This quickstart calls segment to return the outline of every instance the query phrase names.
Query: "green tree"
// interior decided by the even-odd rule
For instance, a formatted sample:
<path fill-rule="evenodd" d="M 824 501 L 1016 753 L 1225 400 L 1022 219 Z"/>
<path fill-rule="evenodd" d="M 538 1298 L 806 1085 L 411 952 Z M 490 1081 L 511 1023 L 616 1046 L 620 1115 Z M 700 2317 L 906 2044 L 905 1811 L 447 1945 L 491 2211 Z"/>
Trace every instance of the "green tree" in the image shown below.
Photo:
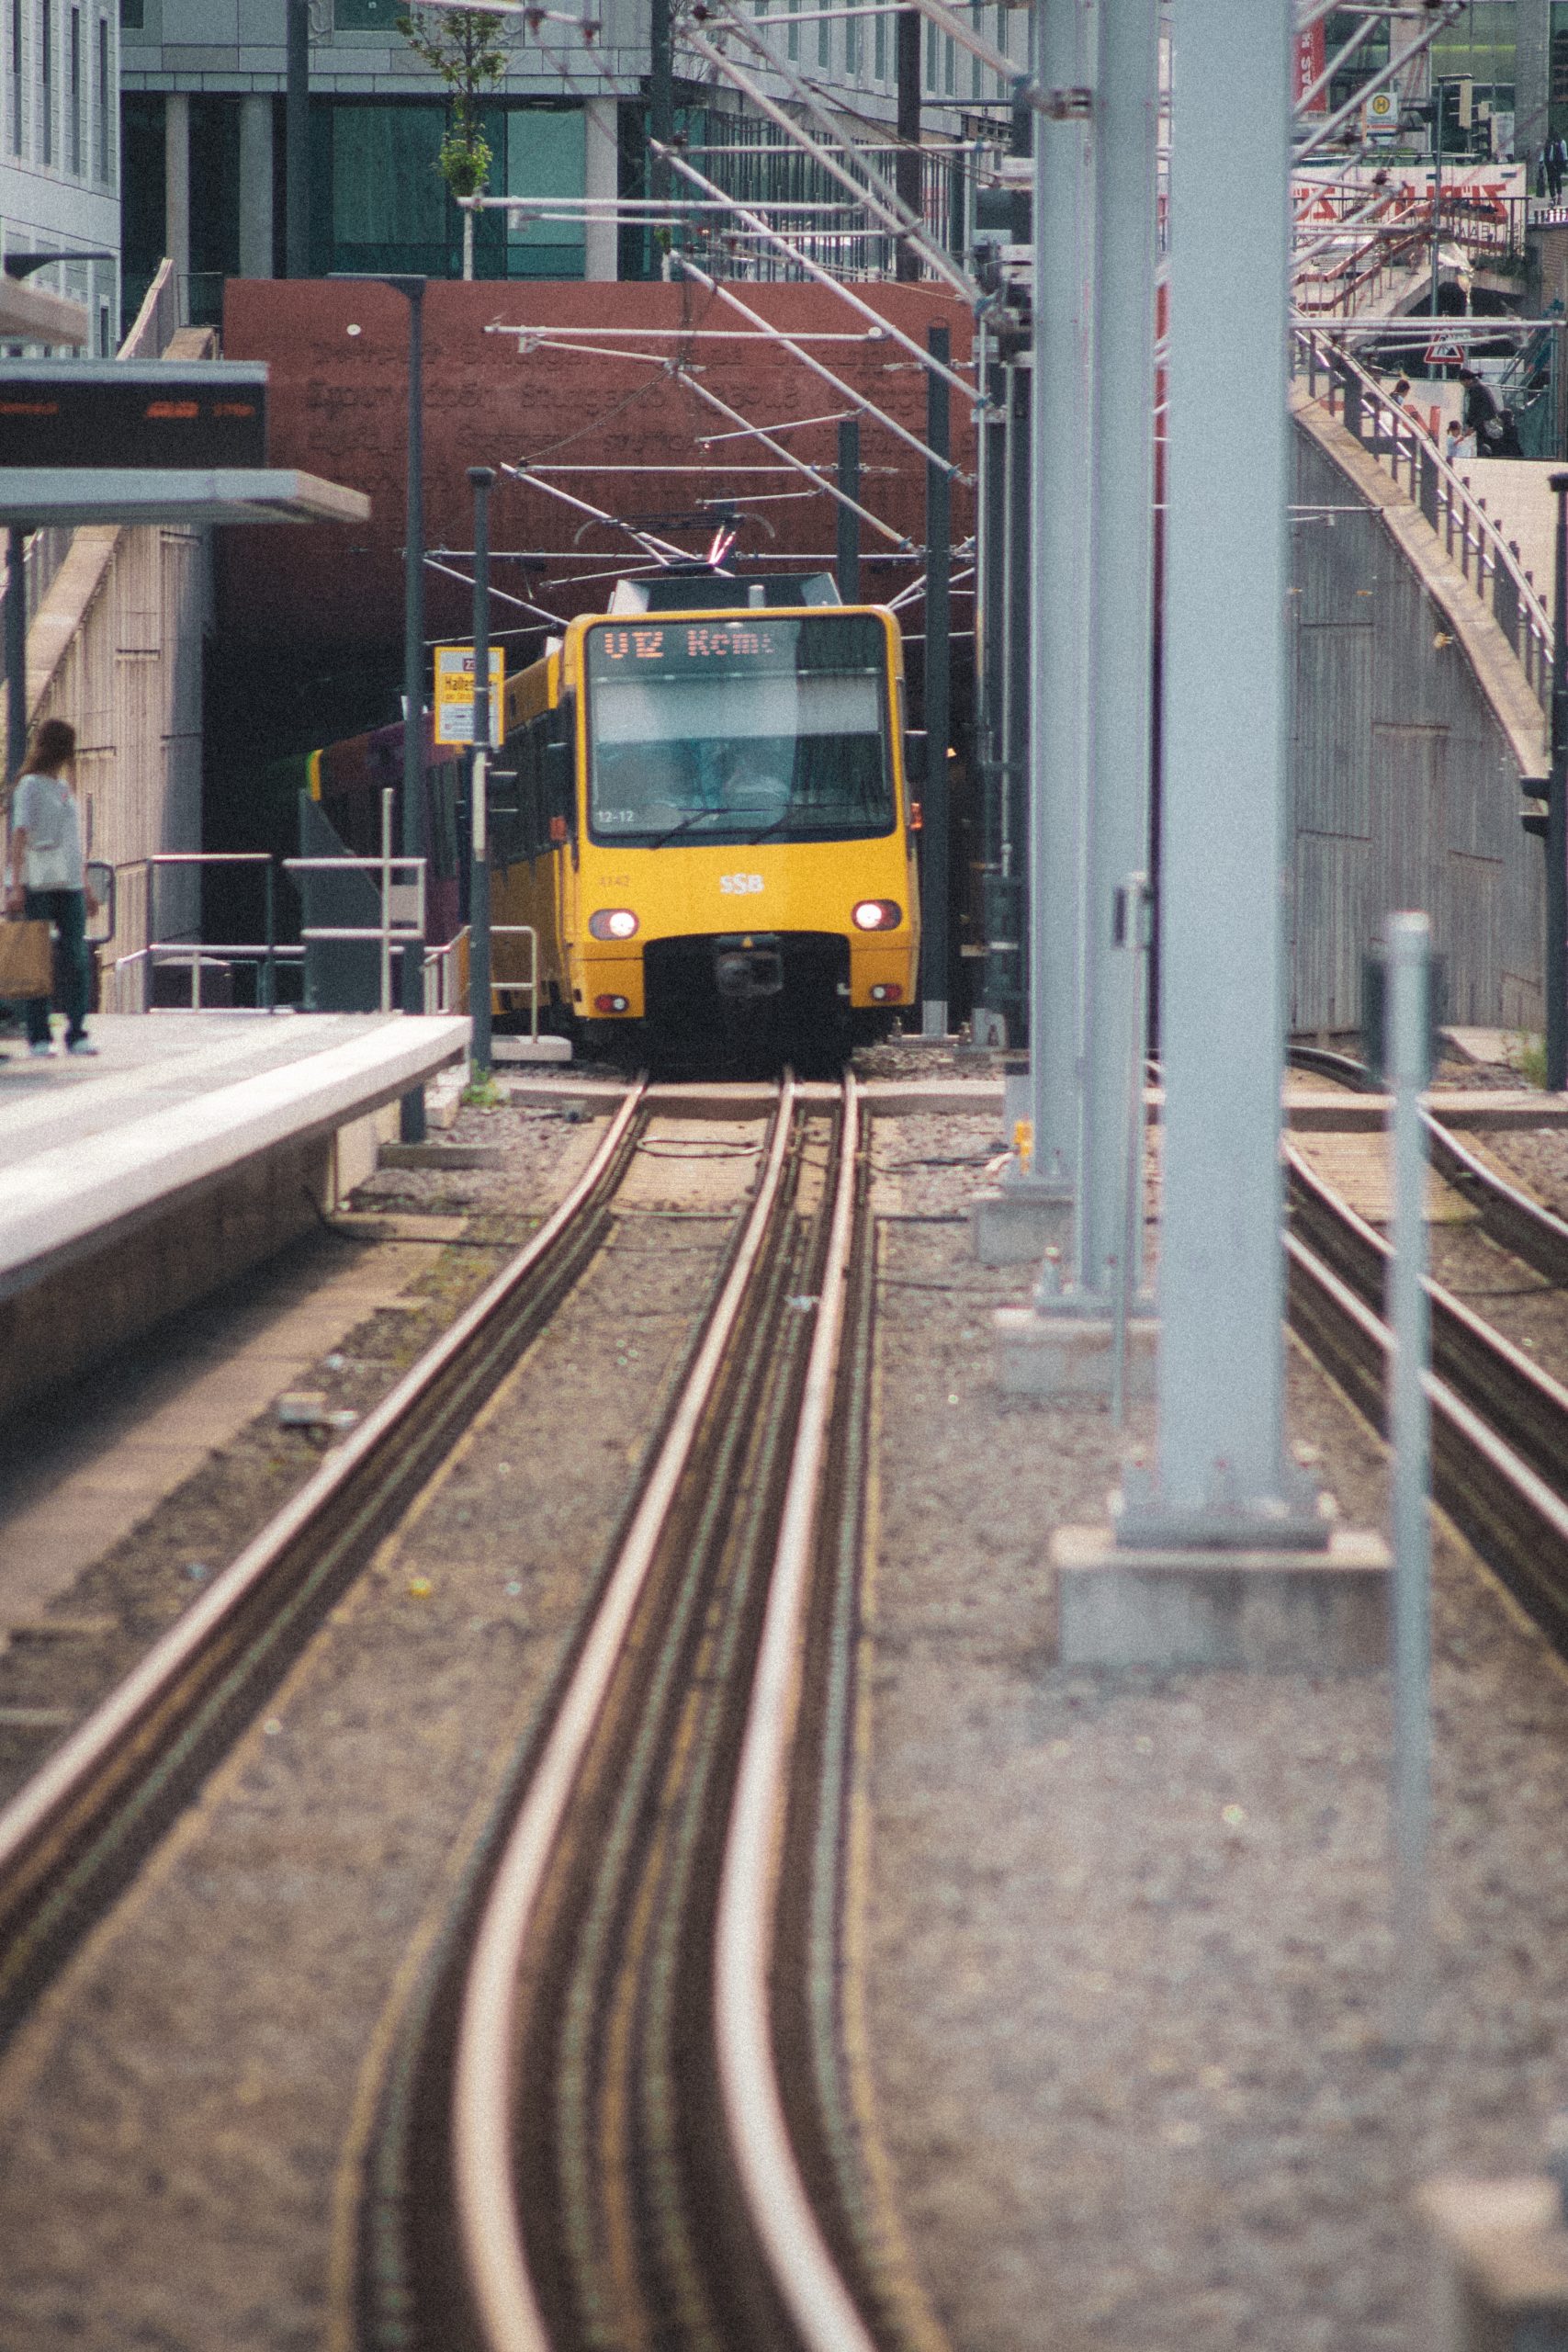
<path fill-rule="evenodd" d="M 448 122 L 436 166 L 455 200 L 480 196 L 487 190 L 494 156 L 480 125 L 480 109 L 484 97 L 502 82 L 507 69 L 506 18 L 484 9 L 437 10 L 414 8 L 398 19 L 398 30 L 414 51 L 438 76 L 447 92 Z M 474 212 L 464 209 L 463 277 L 473 278 Z"/>

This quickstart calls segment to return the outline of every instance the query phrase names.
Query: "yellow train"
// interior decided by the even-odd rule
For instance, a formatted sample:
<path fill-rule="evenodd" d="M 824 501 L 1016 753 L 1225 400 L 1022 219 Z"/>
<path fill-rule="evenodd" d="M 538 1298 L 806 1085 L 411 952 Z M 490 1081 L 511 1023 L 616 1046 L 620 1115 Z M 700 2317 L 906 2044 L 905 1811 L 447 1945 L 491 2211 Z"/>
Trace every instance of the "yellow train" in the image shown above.
<path fill-rule="evenodd" d="M 555 1022 L 601 1044 L 617 1030 L 649 1039 L 803 1040 L 826 1048 L 885 1027 L 915 998 L 919 945 L 918 884 L 913 836 L 919 823 L 905 754 L 903 656 L 897 621 L 884 608 L 840 605 L 829 577 L 743 582 L 696 572 L 619 583 L 607 614 L 580 616 L 506 687 L 504 737 L 491 790 L 491 921 L 536 930 L 542 987 Z M 497 977 L 516 971 L 505 936 L 496 940 Z"/>

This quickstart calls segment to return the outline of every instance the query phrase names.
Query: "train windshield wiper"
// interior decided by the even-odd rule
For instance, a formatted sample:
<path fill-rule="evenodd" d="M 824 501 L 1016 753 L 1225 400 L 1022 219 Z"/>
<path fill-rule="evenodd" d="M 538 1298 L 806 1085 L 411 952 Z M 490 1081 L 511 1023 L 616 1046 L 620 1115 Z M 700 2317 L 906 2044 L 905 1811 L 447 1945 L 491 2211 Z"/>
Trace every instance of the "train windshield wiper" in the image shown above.
<path fill-rule="evenodd" d="M 688 813 L 674 825 L 655 839 L 649 847 L 657 849 L 688 830 L 701 820 L 728 814 L 722 808 L 704 808 Z"/>

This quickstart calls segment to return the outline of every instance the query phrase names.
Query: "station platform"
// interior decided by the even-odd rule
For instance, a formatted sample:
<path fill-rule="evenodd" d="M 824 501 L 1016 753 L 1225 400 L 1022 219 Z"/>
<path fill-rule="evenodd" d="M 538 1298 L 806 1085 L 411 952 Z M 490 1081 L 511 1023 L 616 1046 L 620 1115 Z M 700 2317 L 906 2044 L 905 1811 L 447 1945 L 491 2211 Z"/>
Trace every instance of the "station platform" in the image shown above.
<path fill-rule="evenodd" d="M 466 1018 L 207 1012 L 97 1016 L 89 1023 L 96 1057 L 33 1058 L 20 1038 L 0 1040 L 0 1414 L 112 1355 L 118 1346 L 287 1244 L 374 1169 L 378 1114 L 468 1051 Z"/>

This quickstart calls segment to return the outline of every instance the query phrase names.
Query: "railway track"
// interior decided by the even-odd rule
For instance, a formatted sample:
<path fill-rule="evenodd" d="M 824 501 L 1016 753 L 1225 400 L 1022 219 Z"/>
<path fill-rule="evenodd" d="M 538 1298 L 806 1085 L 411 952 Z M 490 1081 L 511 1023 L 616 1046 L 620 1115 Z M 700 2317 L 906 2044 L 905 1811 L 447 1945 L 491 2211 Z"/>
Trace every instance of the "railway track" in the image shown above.
<path fill-rule="evenodd" d="M 540 1230 L 310 1479 L 0 1812 L 0 2044 L 7 2040 L 51 1974 L 133 1872 L 390 1528 L 396 1524 L 482 1403 L 547 1321 L 599 1247 L 612 1203 L 649 1114 L 641 1080 L 628 1093 L 585 1172 Z"/>
<path fill-rule="evenodd" d="M 1559 1648 L 1568 1652 L 1568 1390 L 1438 1283 L 1428 1281 L 1433 1358 L 1427 1384 L 1432 1414 L 1434 1492 L 1438 1499 Z M 1392 1340 L 1382 1317 L 1390 1247 L 1292 1150 L 1288 1154 L 1288 1272 L 1290 1313 L 1294 1328 L 1373 1421 L 1382 1427 Z M 1452 1136 L 1428 1121 L 1434 1163 L 1478 1207 L 1484 1229 L 1548 1280 L 1560 1281 L 1568 1261 L 1568 1227 L 1497 1177 Z"/>
<path fill-rule="evenodd" d="M 906 2309 L 863 2200 L 852 2094 L 842 2074 L 836 1964 L 869 1373 L 873 1267 L 862 1114 L 852 1080 L 830 1106 L 784 1089 L 747 1223 L 603 1576 L 598 1602 L 463 1931 L 431 1974 L 404 2097 L 389 2100 L 362 2242 L 362 2329 L 368 2341 L 511 2352 L 663 2346 L 851 2352 L 931 2338 Z"/>

